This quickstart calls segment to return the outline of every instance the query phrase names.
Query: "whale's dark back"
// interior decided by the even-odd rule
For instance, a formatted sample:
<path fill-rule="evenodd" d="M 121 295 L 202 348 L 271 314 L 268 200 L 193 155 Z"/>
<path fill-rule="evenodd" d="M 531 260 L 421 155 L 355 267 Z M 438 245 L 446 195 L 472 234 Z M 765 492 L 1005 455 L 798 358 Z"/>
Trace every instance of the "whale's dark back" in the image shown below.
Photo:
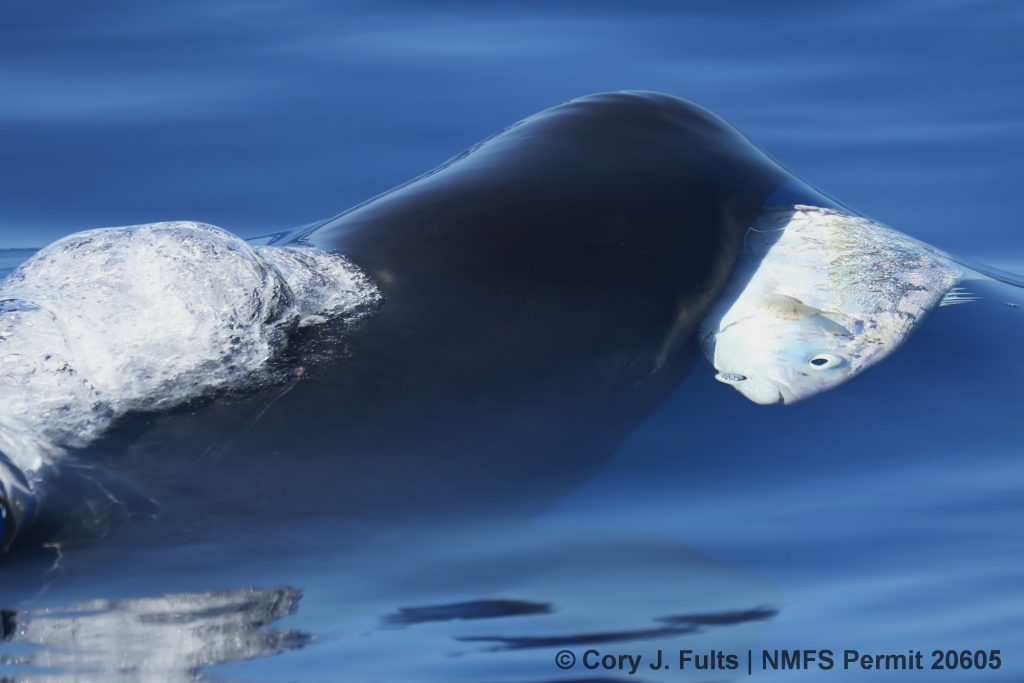
<path fill-rule="evenodd" d="M 692 334 L 729 274 L 742 237 L 766 198 L 788 175 L 727 124 L 700 108 L 670 96 L 650 93 L 612 93 L 585 97 L 532 116 L 422 176 L 291 239 L 345 254 L 377 283 L 385 297 L 380 309 L 353 328 L 329 325 L 300 333 L 287 358 L 293 380 L 244 398 L 220 398 L 167 415 L 130 420 L 86 456 L 129 482 L 168 513 L 208 519 L 241 509 L 282 517 L 299 511 L 340 513 L 354 520 L 534 512 L 581 481 L 612 453 L 621 441 L 683 379 L 697 356 Z"/>

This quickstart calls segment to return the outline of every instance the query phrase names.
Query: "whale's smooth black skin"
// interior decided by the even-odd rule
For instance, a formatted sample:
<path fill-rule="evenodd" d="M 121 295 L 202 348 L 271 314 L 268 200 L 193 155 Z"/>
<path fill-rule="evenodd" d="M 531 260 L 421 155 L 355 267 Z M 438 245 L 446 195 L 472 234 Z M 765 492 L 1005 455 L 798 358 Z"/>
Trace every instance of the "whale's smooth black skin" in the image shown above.
<path fill-rule="evenodd" d="M 434 520 L 536 512 L 579 483 L 614 452 L 617 446 L 683 379 L 698 355 L 692 335 L 730 273 L 744 233 L 772 191 L 793 178 L 729 125 L 693 104 L 660 93 L 624 92 L 588 96 L 539 113 L 488 139 L 433 171 L 314 227 L 277 241 L 342 252 L 374 280 L 384 297 L 378 309 L 355 326 L 330 324 L 301 332 L 282 363 L 287 380 L 245 396 L 217 397 L 162 415 L 136 416 L 124 420 L 110 436 L 72 459 L 87 470 L 68 468 L 54 477 L 45 506 L 52 518 L 35 525 L 35 543 L 82 527 L 75 519 L 96 508 L 70 503 L 100 477 L 117 500 L 142 502 L 150 508 L 137 523 L 147 539 L 198 533 L 224 519 L 256 514 L 277 521 L 295 514 L 338 514 L 349 520 Z"/>

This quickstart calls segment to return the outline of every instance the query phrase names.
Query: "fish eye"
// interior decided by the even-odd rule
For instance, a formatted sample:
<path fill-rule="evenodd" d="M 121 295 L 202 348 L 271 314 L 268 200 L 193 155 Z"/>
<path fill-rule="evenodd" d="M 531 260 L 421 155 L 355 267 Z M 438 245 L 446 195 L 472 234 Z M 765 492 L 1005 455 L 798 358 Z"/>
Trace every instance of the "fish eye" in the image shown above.
<path fill-rule="evenodd" d="M 822 353 L 812 357 L 809 361 L 809 365 L 816 370 L 823 370 L 833 368 L 840 364 L 842 359 L 834 355 Z"/>

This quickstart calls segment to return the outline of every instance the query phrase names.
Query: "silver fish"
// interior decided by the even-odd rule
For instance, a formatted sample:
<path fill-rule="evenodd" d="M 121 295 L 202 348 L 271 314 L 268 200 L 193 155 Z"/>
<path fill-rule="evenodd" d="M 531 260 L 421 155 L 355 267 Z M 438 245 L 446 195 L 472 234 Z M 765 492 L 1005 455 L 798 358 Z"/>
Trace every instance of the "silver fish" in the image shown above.
<path fill-rule="evenodd" d="M 841 384 L 893 353 L 937 304 L 971 301 L 970 295 L 953 288 L 964 275 L 957 263 L 937 250 L 879 223 L 832 209 L 801 205 L 766 208 L 747 234 L 737 265 L 719 300 L 702 323 L 698 336 L 704 353 L 718 372 L 715 378 L 732 386 L 757 404 L 793 403 Z"/>

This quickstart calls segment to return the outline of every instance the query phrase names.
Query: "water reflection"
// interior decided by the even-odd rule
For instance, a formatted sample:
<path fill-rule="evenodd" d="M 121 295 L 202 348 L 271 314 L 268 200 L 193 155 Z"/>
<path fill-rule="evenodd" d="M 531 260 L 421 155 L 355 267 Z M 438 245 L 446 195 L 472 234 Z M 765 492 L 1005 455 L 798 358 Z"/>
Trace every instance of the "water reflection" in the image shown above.
<path fill-rule="evenodd" d="M 776 617 L 776 589 L 758 577 L 715 560 L 672 538 L 533 521 L 479 522 L 474 527 L 364 528 L 342 531 L 337 519 L 293 518 L 260 527 L 223 523 L 216 538 L 193 544 L 140 542 L 148 525 L 131 525 L 100 543 L 64 547 L 57 573 L 40 561 L 32 572 L 24 551 L 0 588 L 0 606 L 11 608 L 4 618 L 7 641 L 0 645 L 0 675 L 43 681 L 180 680 L 209 676 L 231 680 L 294 680 L 293 656 L 267 658 L 303 648 L 301 680 L 405 681 L 470 680 L 549 680 L 559 673 L 551 660 L 558 649 L 613 646 L 651 655 L 661 648 L 743 648 L 753 646 L 765 624 Z M 300 588 L 246 589 L 210 592 L 187 590 L 190 585 L 234 585 L 286 583 Z M 169 595 L 142 599 L 84 599 L 96 595 L 143 594 L 156 588 Z M 288 615 L 295 621 L 291 630 L 271 626 Z M 673 680 L 692 680 L 682 671 Z"/>
<path fill-rule="evenodd" d="M 20 675 L 31 681 L 194 681 L 201 667 L 276 654 L 306 646 L 311 637 L 302 631 L 267 628 L 270 624 L 296 612 L 303 593 L 291 586 L 272 589 L 242 589 L 169 595 L 151 598 L 116 600 L 91 600 L 67 607 L 3 612 L 3 638 L 14 652 L 3 657 L 4 664 L 30 668 Z"/>
<path fill-rule="evenodd" d="M 655 619 L 661 626 L 645 629 L 539 636 L 517 637 L 489 636 L 472 636 L 457 638 L 462 642 L 471 642 L 494 643 L 492 651 L 552 647 L 561 647 L 657 639 L 698 633 L 706 626 L 731 626 L 751 622 L 768 620 L 776 616 L 778 611 L 770 608 L 760 607 L 746 610 L 663 617 Z"/>
<path fill-rule="evenodd" d="M 538 603 L 516 600 L 477 600 L 453 604 L 398 608 L 397 613 L 383 617 L 382 622 L 389 625 L 404 626 L 430 622 L 458 620 L 481 619 L 542 614 L 549 614 L 553 607 L 547 603 Z"/>

